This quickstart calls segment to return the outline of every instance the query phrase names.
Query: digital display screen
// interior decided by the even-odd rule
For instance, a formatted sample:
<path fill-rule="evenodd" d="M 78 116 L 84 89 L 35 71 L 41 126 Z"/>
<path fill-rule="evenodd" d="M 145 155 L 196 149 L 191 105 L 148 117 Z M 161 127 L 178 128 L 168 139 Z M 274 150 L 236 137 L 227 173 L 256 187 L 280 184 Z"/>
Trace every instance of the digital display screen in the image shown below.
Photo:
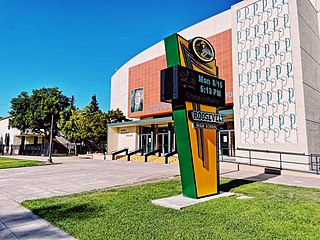
<path fill-rule="evenodd" d="M 161 71 L 161 101 L 171 103 L 181 103 L 186 101 L 213 106 L 217 107 L 225 105 L 225 81 L 216 77 L 211 76 L 200 72 L 180 66 L 174 66 L 169 68 L 168 68 Z"/>

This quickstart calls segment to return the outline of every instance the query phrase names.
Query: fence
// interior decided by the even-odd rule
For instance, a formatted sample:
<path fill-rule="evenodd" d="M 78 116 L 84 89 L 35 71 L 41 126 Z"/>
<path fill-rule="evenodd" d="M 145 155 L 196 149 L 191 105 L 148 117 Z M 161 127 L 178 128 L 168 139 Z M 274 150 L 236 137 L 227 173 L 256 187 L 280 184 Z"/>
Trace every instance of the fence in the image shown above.
<path fill-rule="evenodd" d="M 1 155 L 8 154 L 9 154 L 10 148 L 10 146 L 2 144 L 0 144 L 0 153 Z"/>
<path fill-rule="evenodd" d="M 319 174 L 320 172 L 320 154 L 310 154 L 289 152 L 279 151 L 274 151 L 257 149 L 237 148 L 232 156 L 220 154 L 219 156 L 219 162 L 225 162 L 232 163 L 240 165 L 246 165 L 259 167 L 272 168 L 274 169 L 292 171 Z M 219 149 L 219 153 L 223 152 L 223 149 Z"/>
<path fill-rule="evenodd" d="M 0 145 L 0 154 L 3 155 L 21 155 L 42 156 L 48 156 L 49 154 L 49 143 L 44 143 L 46 144 L 36 144 L 16 145 L 9 145 L 11 146 Z M 73 148 L 65 147 L 60 144 L 53 142 L 53 153 L 56 154 L 66 154 L 64 155 L 73 154 L 74 152 L 74 146 Z"/>

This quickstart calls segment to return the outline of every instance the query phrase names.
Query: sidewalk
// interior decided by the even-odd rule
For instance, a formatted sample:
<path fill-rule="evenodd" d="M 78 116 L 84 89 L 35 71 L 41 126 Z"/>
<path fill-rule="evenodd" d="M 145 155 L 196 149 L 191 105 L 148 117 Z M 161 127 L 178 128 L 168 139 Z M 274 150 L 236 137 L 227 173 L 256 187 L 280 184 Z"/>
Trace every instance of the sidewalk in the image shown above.
<path fill-rule="evenodd" d="M 320 179 L 316 178 L 312 175 L 309 177 L 296 176 L 284 175 L 277 175 L 261 173 L 245 171 L 234 171 L 230 172 L 225 170 L 226 171 L 222 171 L 221 177 L 231 178 L 236 179 L 240 179 L 257 182 L 264 182 L 268 183 L 285 185 L 302 187 L 311 188 L 320 188 Z"/>
<path fill-rule="evenodd" d="M 81 159 L 73 157 L 61 157 L 59 158 L 52 158 L 54 162 L 59 164 L 45 166 L 5 169 L 0 169 L 0 239 L 33 239 L 50 239 L 54 240 L 59 239 L 75 239 L 61 230 L 60 230 L 23 207 L 19 204 L 25 200 L 65 195 L 99 189 L 126 185 L 149 180 L 174 177 L 180 174 L 178 165 L 169 165 L 149 163 L 143 163 L 119 161 L 107 161 L 91 159 Z M 23 159 L 32 159 L 42 161 L 46 161 L 47 157 L 23 157 Z"/>
<path fill-rule="evenodd" d="M 51 224 L 45 220 L 39 217 L 10 198 L 0 193 L 0 239 L 12 240 L 21 239 L 59 239 L 68 240 L 74 239 L 73 237 L 56 227 Z"/>
<path fill-rule="evenodd" d="M 243 166 L 240 167 L 240 171 L 237 170 L 237 164 L 225 164 L 221 170 L 221 177 L 237 179 L 241 179 L 251 181 L 256 181 L 277 184 L 302 187 L 311 188 L 320 188 L 320 175 L 313 174 L 309 173 L 291 172 L 287 171 L 283 171 L 281 175 L 267 174 L 264 173 L 264 168 L 257 167 Z"/>
<path fill-rule="evenodd" d="M 60 230 L 23 207 L 19 203 L 25 200 L 65 195 L 98 189 L 127 185 L 148 180 L 174 177 L 179 175 L 179 166 L 176 164 L 167 165 L 154 163 L 146 163 L 89 159 L 81 159 L 78 157 L 58 157 L 53 159 L 53 161 L 60 164 L 45 166 L 8 169 L 0 169 L 0 239 L 75 239 L 61 230 Z M 320 176 L 309 174 L 296 174 L 299 176 L 263 174 L 263 168 L 241 168 L 237 172 L 237 167 L 234 163 L 233 165 L 222 165 L 221 173 L 221 177 L 225 178 L 244 179 L 250 181 L 260 181 L 270 183 L 313 188 L 320 188 Z M 41 161 L 46 161 L 47 157 L 29 157 L 23 156 L 23 159 L 33 159 Z"/>

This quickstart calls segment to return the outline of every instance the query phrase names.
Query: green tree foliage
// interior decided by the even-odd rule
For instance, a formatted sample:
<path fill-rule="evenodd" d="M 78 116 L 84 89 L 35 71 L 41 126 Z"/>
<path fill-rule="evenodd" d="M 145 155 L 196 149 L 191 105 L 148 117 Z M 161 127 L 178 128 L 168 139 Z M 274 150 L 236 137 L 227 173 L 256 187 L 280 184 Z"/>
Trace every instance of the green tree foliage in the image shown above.
<path fill-rule="evenodd" d="M 9 126 L 16 128 L 25 133 L 28 130 L 34 133 L 44 134 L 48 138 L 50 131 L 51 120 L 52 114 L 54 119 L 53 131 L 54 137 L 59 130 L 59 122 L 62 112 L 66 111 L 69 106 L 70 108 L 70 99 L 61 93 L 63 92 L 56 87 L 54 88 L 43 88 L 32 91 L 32 95 L 30 97 L 27 92 L 21 92 L 21 94 L 11 100 L 11 111 L 9 112 L 12 117 L 9 122 Z"/>
<path fill-rule="evenodd" d="M 76 109 L 72 109 L 67 115 L 64 111 L 61 115 L 60 126 L 61 124 L 61 131 L 64 137 L 69 141 L 76 143 L 80 143 L 84 140 L 83 136 L 85 136 L 86 127 L 85 126 L 85 119 L 82 110 Z"/>
<path fill-rule="evenodd" d="M 128 120 L 124 115 L 122 111 L 118 108 L 115 110 L 109 110 L 106 115 L 107 115 L 108 121 L 108 123 L 113 123 L 125 121 L 129 121 Z"/>
<path fill-rule="evenodd" d="M 103 142 L 105 142 L 107 129 L 108 119 L 106 114 L 100 111 L 92 113 L 88 113 L 85 109 L 81 110 L 72 110 L 72 114 L 69 119 L 62 117 L 61 120 L 61 125 L 62 127 L 61 131 L 65 138 L 70 141 L 76 143 L 84 143 L 88 146 L 92 145 L 101 149 L 103 149 Z"/>
<path fill-rule="evenodd" d="M 89 105 L 85 107 L 85 111 L 89 113 L 93 113 L 101 111 L 100 110 L 99 105 L 96 98 L 96 97 L 95 93 L 92 97 L 92 99 Z"/>
<path fill-rule="evenodd" d="M 75 108 L 74 103 L 75 101 L 74 96 L 72 96 L 70 100 L 70 104 L 68 106 L 64 111 L 60 112 L 60 123 L 59 125 L 61 130 L 62 126 L 66 123 L 65 122 L 69 120 L 73 114 L 73 111 L 76 111 L 76 106 Z"/>
<path fill-rule="evenodd" d="M 120 109 L 111 110 L 106 113 L 104 113 L 100 110 L 93 112 L 89 112 L 87 108 L 90 104 L 82 110 L 72 110 L 72 115 L 68 118 L 62 117 L 61 120 L 62 129 L 61 130 L 66 139 L 72 142 L 77 143 L 84 143 L 88 146 L 92 146 L 97 147 L 102 151 L 103 151 L 107 136 L 107 124 L 110 123 L 120 122 L 126 120 L 127 120 L 123 113 Z"/>
<path fill-rule="evenodd" d="M 106 114 L 99 111 L 97 112 L 88 114 L 85 114 L 85 119 L 86 117 L 88 131 L 86 133 L 86 140 L 92 143 L 96 146 L 100 146 L 101 148 L 101 144 L 106 141 L 106 137 L 108 120 Z"/>
<path fill-rule="evenodd" d="M 10 127 L 14 127 L 18 129 L 23 132 L 24 132 L 28 129 L 29 125 L 29 121 L 30 116 L 29 115 L 30 97 L 27 92 L 21 92 L 17 97 L 12 99 L 11 102 L 11 109 L 13 109 L 9 112 L 12 117 L 14 117 L 9 120 L 9 125 Z"/>

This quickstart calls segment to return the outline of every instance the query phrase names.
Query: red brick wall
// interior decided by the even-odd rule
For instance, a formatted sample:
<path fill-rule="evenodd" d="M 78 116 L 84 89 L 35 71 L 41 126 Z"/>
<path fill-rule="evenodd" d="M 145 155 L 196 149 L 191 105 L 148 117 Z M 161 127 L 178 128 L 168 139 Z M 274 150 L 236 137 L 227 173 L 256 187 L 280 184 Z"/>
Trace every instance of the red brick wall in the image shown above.
<path fill-rule="evenodd" d="M 160 70 L 166 68 L 166 59 L 164 55 L 131 67 L 129 70 L 129 90 L 128 105 L 128 117 L 135 117 L 139 118 L 144 117 L 167 114 L 172 112 L 171 104 L 164 103 L 160 102 Z M 138 88 L 144 88 L 144 104 L 143 111 L 131 113 L 130 105 L 131 91 Z"/>
<path fill-rule="evenodd" d="M 129 70 L 128 107 L 128 116 L 131 117 L 140 118 L 157 115 L 162 115 L 171 113 L 172 111 L 170 104 L 160 102 L 160 70 L 166 68 L 166 60 L 165 56 L 161 56 L 145 62 L 132 67 Z M 232 91 L 233 93 L 232 74 L 232 42 L 231 29 L 207 38 L 212 44 L 215 50 L 217 65 L 219 68 L 219 78 L 226 80 L 226 105 L 233 105 Z M 131 91 L 140 88 L 144 88 L 144 101 L 143 111 L 132 113 L 130 108 L 131 100 Z"/>

